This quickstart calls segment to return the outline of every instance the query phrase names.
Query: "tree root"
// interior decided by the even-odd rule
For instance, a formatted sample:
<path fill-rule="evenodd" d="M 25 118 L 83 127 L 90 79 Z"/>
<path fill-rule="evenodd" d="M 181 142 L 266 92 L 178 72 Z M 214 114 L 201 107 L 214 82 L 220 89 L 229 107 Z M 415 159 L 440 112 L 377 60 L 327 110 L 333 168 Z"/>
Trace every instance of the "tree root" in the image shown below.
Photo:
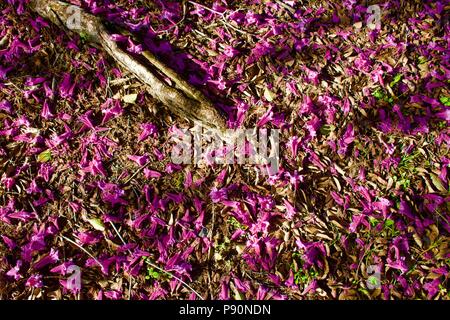
<path fill-rule="evenodd" d="M 145 51 L 141 54 L 153 68 L 173 81 L 177 87 L 172 87 L 153 72 L 142 62 L 120 48 L 112 38 L 99 18 L 84 11 L 80 8 L 71 4 L 56 0 L 30 0 L 30 8 L 44 18 L 49 20 L 58 26 L 66 28 L 83 36 L 90 42 L 98 44 L 118 63 L 124 68 L 136 76 L 139 80 L 145 84 L 149 93 L 160 101 L 175 114 L 200 124 L 205 127 L 222 130 L 226 129 L 226 121 L 213 104 L 202 92 L 183 79 L 174 71 L 160 61 L 150 51 Z M 77 18 L 78 23 L 74 23 L 74 14 L 79 14 Z"/>

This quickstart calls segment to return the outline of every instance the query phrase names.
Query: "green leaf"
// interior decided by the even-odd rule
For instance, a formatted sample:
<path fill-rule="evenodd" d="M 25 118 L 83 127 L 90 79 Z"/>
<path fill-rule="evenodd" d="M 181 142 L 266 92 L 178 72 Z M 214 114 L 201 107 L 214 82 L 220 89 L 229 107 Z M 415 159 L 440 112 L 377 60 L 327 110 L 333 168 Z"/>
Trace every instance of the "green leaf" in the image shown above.
<path fill-rule="evenodd" d="M 79 35 L 82 42 L 83 42 L 87 41 L 89 37 L 88 34 L 82 31 L 81 31 Z"/>
<path fill-rule="evenodd" d="M 152 278 L 158 279 L 160 276 L 160 274 L 159 273 L 155 271 L 152 271 L 149 273 Z"/>
<path fill-rule="evenodd" d="M 369 217 L 369 222 L 372 227 L 374 227 L 378 224 L 378 220 L 377 219 L 373 217 Z"/>
<path fill-rule="evenodd" d="M 102 233 L 105 229 L 105 227 L 103 223 L 100 219 L 96 218 L 91 218 L 93 219 L 87 219 L 87 221 L 91 224 L 93 228 L 99 231 L 102 231 Z"/>
<path fill-rule="evenodd" d="M 440 98 L 440 102 L 446 106 L 450 106 L 450 97 L 446 97 L 442 96 Z"/>
<path fill-rule="evenodd" d="M 423 56 L 420 56 L 418 60 L 419 62 L 419 64 L 423 64 L 427 62 L 427 58 Z"/>
<path fill-rule="evenodd" d="M 375 98 L 379 100 L 383 99 L 384 95 L 383 91 L 379 89 L 376 90 L 376 91 L 371 94 L 375 97 Z"/>
<path fill-rule="evenodd" d="M 401 80 L 403 76 L 402 74 L 397 74 L 397 76 L 396 74 L 390 84 L 390 87 L 392 87 L 400 81 L 401 81 Z"/>
<path fill-rule="evenodd" d="M 394 100 L 393 97 L 390 97 L 386 99 L 384 100 L 388 102 L 391 104 L 393 104 Z"/>
<path fill-rule="evenodd" d="M 48 149 L 40 153 L 37 158 L 37 161 L 41 163 L 47 162 L 51 160 L 52 155 L 51 150 Z"/>
<path fill-rule="evenodd" d="M 157 280 L 161 278 L 161 273 L 158 272 L 158 271 L 151 267 L 148 267 L 147 270 L 147 274 L 145 278 L 148 280 L 151 279 L 155 279 Z"/>
<path fill-rule="evenodd" d="M 445 121 L 439 121 L 437 125 L 439 129 L 446 129 L 447 127 L 447 122 Z"/>
<path fill-rule="evenodd" d="M 331 132 L 335 130 L 335 126 L 333 125 L 326 124 L 321 127 L 320 132 L 323 135 L 327 135 Z"/>
<path fill-rule="evenodd" d="M 368 278 L 368 282 L 374 287 L 376 287 L 380 285 L 380 284 L 377 277 L 373 276 L 371 276 Z"/>

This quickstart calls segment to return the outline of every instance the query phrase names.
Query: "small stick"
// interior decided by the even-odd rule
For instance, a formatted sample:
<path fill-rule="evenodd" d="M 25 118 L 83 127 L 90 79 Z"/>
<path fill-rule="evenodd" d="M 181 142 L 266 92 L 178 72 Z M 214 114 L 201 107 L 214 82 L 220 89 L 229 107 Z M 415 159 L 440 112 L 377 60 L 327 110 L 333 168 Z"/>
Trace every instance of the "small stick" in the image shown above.
<path fill-rule="evenodd" d="M 94 260 L 101 268 L 102 271 L 103 269 L 103 267 L 101 263 L 91 254 L 85 249 L 74 241 L 62 235 L 61 236 L 62 238 L 67 241 L 76 246 L 84 252 Z"/>
<path fill-rule="evenodd" d="M 165 270 L 153 263 L 148 260 L 145 262 L 150 265 L 152 267 L 160 271 L 177 280 L 190 290 L 198 297 L 202 300 L 204 300 L 202 296 L 194 289 L 188 284 L 180 278 L 169 272 Z M 110 221 L 110 223 L 120 239 L 125 246 L 126 244 L 126 243 L 118 231 L 114 224 Z M 132 252 L 128 249 L 128 253 L 132 254 Z"/>
<path fill-rule="evenodd" d="M 145 168 L 150 164 L 152 163 L 152 161 L 148 161 L 148 162 L 135 171 L 124 183 L 124 185 L 126 185 L 134 178 Z"/>

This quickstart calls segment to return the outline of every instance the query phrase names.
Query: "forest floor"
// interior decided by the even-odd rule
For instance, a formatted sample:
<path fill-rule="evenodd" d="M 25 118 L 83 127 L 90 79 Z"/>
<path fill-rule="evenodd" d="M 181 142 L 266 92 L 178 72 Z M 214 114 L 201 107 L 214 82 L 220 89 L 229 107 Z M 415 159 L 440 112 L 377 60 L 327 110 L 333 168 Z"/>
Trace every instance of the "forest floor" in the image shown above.
<path fill-rule="evenodd" d="M 192 123 L 175 115 L 147 93 L 144 86 L 100 49 L 90 45 L 85 38 L 46 22 L 29 9 L 28 0 L 1 0 L 0 11 L 0 299 L 201 299 L 309 299 L 449 299 L 450 260 L 449 136 L 450 107 L 449 1 L 322 1 L 243 0 L 239 1 L 95 0 L 70 1 L 113 25 L 122 26 L 143 41 L 138 42 L 122 37 L 116 37 L 133 55 L 147 49 L 202 91 L 227 115 L 229 128 L 264 128 L 280 130 L 278 172 L 264 176 L 261 166 L 249 164 L 174 164 L 171 157 L 174 145 L 172 135 L 182 129 L 192 129 Z M 74 269 L 80 275 L 81 287 L 71 284 Z"/>

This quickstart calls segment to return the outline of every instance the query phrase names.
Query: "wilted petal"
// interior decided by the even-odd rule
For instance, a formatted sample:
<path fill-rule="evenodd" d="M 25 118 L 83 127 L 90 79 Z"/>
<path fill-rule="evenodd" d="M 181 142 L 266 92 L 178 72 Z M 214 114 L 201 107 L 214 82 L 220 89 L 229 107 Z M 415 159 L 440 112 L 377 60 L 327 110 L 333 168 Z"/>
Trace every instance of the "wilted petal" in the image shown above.
<path fill-rule="evenodd" d="M 37 274 L 29 277 L 25 284 L 26 286 L 31 287 L 37 288 L 41 288 L 43 287 L 42 276 L 43 275 Z"/>

